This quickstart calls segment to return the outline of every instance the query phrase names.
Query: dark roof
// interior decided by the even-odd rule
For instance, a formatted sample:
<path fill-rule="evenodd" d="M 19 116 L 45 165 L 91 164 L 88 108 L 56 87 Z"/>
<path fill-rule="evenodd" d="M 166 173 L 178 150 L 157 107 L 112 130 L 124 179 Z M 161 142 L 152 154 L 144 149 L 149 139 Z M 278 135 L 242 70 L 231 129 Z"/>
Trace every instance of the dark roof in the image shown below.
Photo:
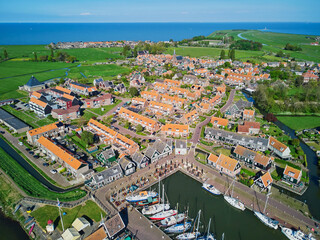
<path fill-rule="evenodd" d="M 27 83 L 26 86 L 33 87 L 33 86 L 42 85 L 42 83 L 41 83 L 33 76 L 32 76 Z"/>
<path fill-rule="evenodd" d="M 5 120 L 8 119 L 13 118 L 13 116 L 1 108 L 0 109 L 0 118 L 1 120 Z"/>
<path fill-rule="evenodd" d="M 27 127 L 29 127 L 28 125 L 21 121 L 21 120 L 10 114 L 4 110 L 0 108 L 0 119 L 7 123 L 9 125 L 13 128 L 17 130 Z"/>

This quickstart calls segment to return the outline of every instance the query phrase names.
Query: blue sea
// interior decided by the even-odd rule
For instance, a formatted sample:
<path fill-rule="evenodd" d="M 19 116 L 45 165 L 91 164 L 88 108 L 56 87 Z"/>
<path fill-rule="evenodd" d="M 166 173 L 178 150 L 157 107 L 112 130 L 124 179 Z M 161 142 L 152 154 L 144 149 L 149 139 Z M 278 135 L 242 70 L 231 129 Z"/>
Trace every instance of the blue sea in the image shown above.
<path fill-rule="evenodd" d="M 48 44 L 52 42 L 73 41 L 95 41 L 118 40 L 140 40 L 163 41 L 172 39 L 176 41 L 192 37 L 198 35 L 208 35 L 217 30 L 240 29 L 250 29 L 259 30 L 267 28 L 268 31 L 275 32 L 299 34 L 320 35 L 320 23 L 245 23 L 240 23 L 0 23 L 0 45 L 31 44 Z"/>

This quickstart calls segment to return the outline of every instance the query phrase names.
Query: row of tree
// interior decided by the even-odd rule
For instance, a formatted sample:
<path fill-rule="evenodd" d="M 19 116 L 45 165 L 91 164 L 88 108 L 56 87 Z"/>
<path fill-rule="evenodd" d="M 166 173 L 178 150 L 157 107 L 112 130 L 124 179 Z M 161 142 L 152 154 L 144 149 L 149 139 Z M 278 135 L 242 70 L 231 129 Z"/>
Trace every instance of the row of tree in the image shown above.
<path fill-rule="evenodd" d="M 259 42 L 252 41 L 248 40 L 238 40 L 236 41 L 230 45 L 230 49 L 246 50 L 250 50 L 257 51 L 261 50 L 263 45 Z"/>
<path fill-rule="evenodd" d="M 221 50 L 220 55 L 220 59 L 228 59 L 235 60 L 236 56 L 235 58 L 235 49 L 231 49 L 228 51 L 228 55 L 227 56 L 225 50 Z"/>
<path fill-rule="evenodd" d="M 123 56 L 129 57 L 130 56 L 137 57 L 139 51 L 147 51 L 152 54 L 160 54 L 164 52 L 170 45 L 171 44 L 161 42 L 149 44 L 148 43 L 140 42 L 142 43 L 138 43 L 134 48 L 135 49 L 131 49 L 131 47 L 127 45 L 124 47 L 122 52 Z"/>
<path fill-rule="evenodd" d="M 287 43 L 285 47 L 284 48 L 285 50 L 296 51 L 302 51 L 302 48 L 299 46 L 294 45 Z"/>

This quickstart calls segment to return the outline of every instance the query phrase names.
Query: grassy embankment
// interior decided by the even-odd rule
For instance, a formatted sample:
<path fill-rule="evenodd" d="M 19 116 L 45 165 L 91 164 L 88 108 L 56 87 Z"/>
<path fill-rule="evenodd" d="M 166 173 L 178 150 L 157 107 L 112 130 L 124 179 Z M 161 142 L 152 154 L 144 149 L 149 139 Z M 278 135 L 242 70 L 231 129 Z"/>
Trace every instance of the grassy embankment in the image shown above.
<path fill-rule="evenodd" d="M 294 130 L 298 130 L 307 129 L 318 127 L 320 126 L 320 117 L 314 116 L 277 116 L 277 119 L 289 127 Z"/>
<path fill-rule="evenodd" d="M 80 205 L 71 209 L 67 208 L 62 208 L 62 212 L 67 213 L 63 217 L 64 229 L 69 228 L 74 220 L 79 217 L 85 216 L 97 222 L 101 221 L 101 212 L 103 217 L 106 216 L 105 212 L 92 201 L 90 200 L 83 205 Z M 45 229 L 48 219 L 53 220 L 58 229 L 62 232 L 62 227 L 59 214 L 58 208 L 54 206 L 47 206 L 49 205 L 39 208 L 30 214 L 37 220 L 37 221 L 42 228 Z"/>
<path fill-rule="evenodd" d="M 50 191 L 30 174 L 17 162 L 8 154 L 0 147 L 0 168 L 29 196 L 34 197 L 55 200 L 58 198 L 62 201 L 71 201 L 79 199 L 86 195 L 85 191 L 77 189 L 64 193 L 58 193 Z"/>

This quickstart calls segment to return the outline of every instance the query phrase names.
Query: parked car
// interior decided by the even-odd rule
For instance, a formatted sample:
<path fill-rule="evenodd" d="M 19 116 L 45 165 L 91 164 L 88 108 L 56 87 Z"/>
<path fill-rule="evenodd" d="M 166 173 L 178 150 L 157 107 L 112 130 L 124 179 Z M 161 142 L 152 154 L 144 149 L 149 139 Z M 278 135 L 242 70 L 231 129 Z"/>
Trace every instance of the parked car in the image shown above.
<path fill-rule="evenodd" d="M 57 170 L 53 169 L 49 171 L 51 172 L 49 173 L 56 174 L 57 172 Z"/>
<path fill-rule="evenodd" d="M 49 164 L 47 163 L 43 163 L 43 166 L 49 166 Z"/>

